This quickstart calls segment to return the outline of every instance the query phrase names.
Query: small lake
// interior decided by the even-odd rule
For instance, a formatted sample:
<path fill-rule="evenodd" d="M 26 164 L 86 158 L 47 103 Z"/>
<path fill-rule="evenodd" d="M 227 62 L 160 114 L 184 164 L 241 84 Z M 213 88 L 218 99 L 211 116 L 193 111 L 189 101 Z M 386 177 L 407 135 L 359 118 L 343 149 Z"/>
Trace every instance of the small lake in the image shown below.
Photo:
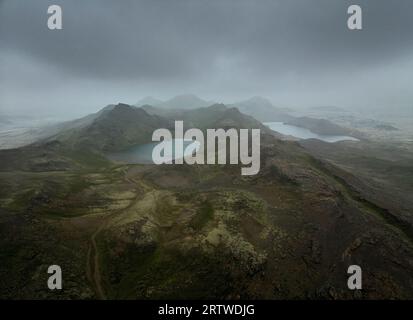
<path fill-rule="evenodd" d="M 152 142 L 152 143 L 136 145 L 131 147 L 126 150 L 114 153 L 107 154 L 107 156 L 110 160 L 124 163 L 133 164 L 153 164 L 152 153 L 154 147 L 161 142 Z M 172 153 L 166 153 L 162 154 L 163 158 L 170 162 L 175 159 L 180 158 L 175 156 L 175 142 L 183 141 L 184 156 L 190 155 L 199 150 L 200 144 L 198 141 L 177 139 L 164 142 L 171 145 L 172 149 Z"/>
<path fill-rule="evenodd" d="M 300 127 L 286 124 L 282 122 L 268 122 L 263 124 L 267 126 L 272 130 L 285 135 L 289 135 L 301 139 L 316 139 L 331 143 L 335 142 L 349 140 L 354 141 L 358 141 L 360 140 L 350 136 L 323 135 L 317 134 L 305 128 Z"/>

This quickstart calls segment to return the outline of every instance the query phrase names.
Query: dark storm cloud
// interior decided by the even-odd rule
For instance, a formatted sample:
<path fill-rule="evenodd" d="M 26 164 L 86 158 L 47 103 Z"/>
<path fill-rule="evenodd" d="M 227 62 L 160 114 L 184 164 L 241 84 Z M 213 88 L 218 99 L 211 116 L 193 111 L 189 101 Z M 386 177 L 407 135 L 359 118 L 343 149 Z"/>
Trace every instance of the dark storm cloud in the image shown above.
<path fill-rule="evenodd" d="M 295 66 L 313 69 L 329 64 L 356 66 L 396 57 L 412 49 L 413 2 L 400 0 L 393 2 L 376 0 L 358 2 L 365 8 L 364 17 L 365 29 L 361 32 L 350 32 L 345 28 L 347 15 L 346 9 L 351 2 L 326 0 L 312 1 L 191 1 L 187 0 L 163 1 L 23 1 L 5 1 L 1 11 L 0 34 L 3 46 L 22 51 L 37 58 L 81 74 L 96 76 L 127 77 L 183 77 L 208 71 L 215 58 L 221 55 L 237 55 L 246 60 L 249 68 L 257 68 L 260 72 Z M 49 4 L 59 4 L 63 7 L 64 27 L 61 32 L 51 32 L 46 27 L 46 9 Z"/>
<path fill-rule="evenodd" d="M 201 1 L 193 0 L 107 1 L 102 0 L 40 1 L 4 0 L 0 5 L 0 48 L 3 62 L 13 55 L 28 64 L 37 64 L 44 73 L 52 73 L 51 78 L 61 76 L 68 81 L 84 80 L 112 82 L 115 88 L 115 81 L 161 88 L 170 87 L 183 92 L 193 89 L 209 94 L 224 95 L 226 91 L 232 97 L 249 89 L 252 96 L 257 93 L 272 96 L 272 88 L 276 87 L 286 94 L 308 86 L 318 91 L 327 83 L 335 82 L 339 86 L 375 68 L 412 58 L 413 46 L 412 36 L 413 24 L 413 0 L 358 0 L 354 1 L 338 0 L 287 0 L 283 1 L 221 0 Z M 46 28 L 47 6 L 58 3 L 63 9 L 63 31 L 51 31 Z M 348 6 L 354 3 L 361 5 L 363 9 L 363 30 L 352 32 L 346 28 Z M 19 82 L 21 75 L 17 74 L 14 79 Z M 14 80 L 10 74 L 9 85 Z M 8 79 L 0 78 L 3 83 Z"/>

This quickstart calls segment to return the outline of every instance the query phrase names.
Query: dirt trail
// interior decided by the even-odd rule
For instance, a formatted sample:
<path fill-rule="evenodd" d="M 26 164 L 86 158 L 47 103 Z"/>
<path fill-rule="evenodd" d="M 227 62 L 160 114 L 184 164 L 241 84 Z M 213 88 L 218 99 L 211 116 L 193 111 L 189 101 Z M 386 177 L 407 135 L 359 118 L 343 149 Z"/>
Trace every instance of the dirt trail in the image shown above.
<path fill-rule="evenodd" d="M 95 292 L 98 299 L 106 300 L 106 296 L 102 286 L 101 275 L 100 271 L 99 258 L 99 254 L 96 242 L 96 236 L 103 230 L 106 225 L 105 220 L 97 229 L 92 235 L 90 239 L 90 245 L 88 253 L 88 263 L 87 271 L 89 280 L 91 281 L 95 289 Z"/>
<path fill-rule="evenodd" d="M 93 287 L 96 295 L 98 299 L 105 300 L 107 299 L 102 283 L 101 270 L 100 265 L 99 252 L 96 240 L 99 234 L 106 228 L 112 217 L 113 217 L 132 206 L 141 199 L 142 195 L 138 192 L 138 193 L 134 200 L 125 208 L 117 210 L 106 215 L 102 217 L 102 221 L 90 238 L 90 243 L 87 256 L 87 261 L 86 265 L 87 272 L 87 276 Z M 127 182 L 134 185 L 138 185 L 142 190 L 144 195 L 148 192 L 155 190 L 143 181 L 137 181 L 134 179 L 127 177 L 127 170 L 125 170 L 123 179 Z"/>

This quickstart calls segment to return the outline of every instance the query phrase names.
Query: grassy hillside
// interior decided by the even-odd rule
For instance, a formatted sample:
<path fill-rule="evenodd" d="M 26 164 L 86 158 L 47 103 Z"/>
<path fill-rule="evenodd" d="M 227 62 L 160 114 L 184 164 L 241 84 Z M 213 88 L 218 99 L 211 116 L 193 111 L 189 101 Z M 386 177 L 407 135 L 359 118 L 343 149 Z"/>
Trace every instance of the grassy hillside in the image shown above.
<path fill-rule="evenodd" d="M 0 190 L 0 280 L 0 298 L 103 299 L 215 298 L 220 299 L 334 299 L 413 298 L 413 292 L 413 239 L 412 224 L 405 212 L 391 202 L 371 196 L 372 185 L 356 172 L 352 174 L 342 165 L 317 159 L 321 153 L 312 155 L 297 143 L 279 140 L 263 130 L 261 143 L 261 171 L 256 176 L 241 176 L 238 165 L 117 165 L 106 160 L 102 155 L 106 150 L 146 140 L 153 127 L 168 124 L 173 119 L 184 120 L 188 126 L 211 127 L 219 126 L 252 127 L 261 126 L 256 120 L 241 113 L 236 109 L 218 105 L 162 117 L 149 114 L 144 110 L 120 104 L 105 111 L 86 125 L 63 132 L 49 141 L 20 149 L 1 151 Z M 57 292 L 46 289 L 47 266 L 59 264 L 63 271 L 64 290 Z M 347 267 L 354 263 L 363 268 L 363 291 L 347 290 Z"/>

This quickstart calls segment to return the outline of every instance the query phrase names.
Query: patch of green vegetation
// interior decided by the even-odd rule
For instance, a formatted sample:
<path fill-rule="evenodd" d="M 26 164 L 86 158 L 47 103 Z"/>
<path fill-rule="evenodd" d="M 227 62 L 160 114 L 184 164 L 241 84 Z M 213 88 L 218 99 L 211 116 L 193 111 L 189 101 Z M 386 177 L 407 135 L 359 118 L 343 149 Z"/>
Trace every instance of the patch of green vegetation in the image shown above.
<path fill-rule="evenodd" d="M 154 197 L 154 202 L 155 210 L 154 215 L 159 223 L 164 226 L 173 225 L 176 221 L 176 219 L 179 214 L 180 205 L 176 203 L 175 198 L 168 193 L 164 194 L 160 194 Z"/>
<path fill-rule="evenodd" d="M 15 194 L 14 193 L 13 199 L 9 205 L 8 206 L 9 209 L 16 210 L 22 210 L 26 209 L 29 205 L 30 204 L 30 200 L 35 196 L 36 192 L 34 189 L 27 189 L 23 191 Z"/>
<path fill-rule="evenodd" d="M 196 215 L 192 218 L 190 222 L 190 226 L 197 231 L 201 230 L 209 221 L 213 219 L 214 215 L 214 209 L 210 202 L 208 201 L 204 201 L 198 211 Z"/>
<path fill-rule="evenodd" d="M 92 182 L 87 180 L 85 177 L 79 174 L 75 174 L 73 175 L 62 175 L 56 176 L 50 175 L 45 179 L 39 180 L 38 184 L 30 184 L 30 191 L 20 197 L 15 197 L 23 207 L 24 206 L 32 205 L 34 212 L 47 216 L 50 218 L 69 217 L 84 215 L 89 202 L 88 198 L 84 196 L 84 191 L 92 185 Z"/>
<path fill-rule="evenodd" d="M 91 182 L 86 180 L 82 177 L 76 177 L 75 179 L 71 181 L 69 187 L 68 194 L 74 194 L 79 193 L 84 190 L 91 186 L 92 184 Z"/>
<path fill-rule="evenodd" d="M 80 149 L 82 150 L 70 150 L 66 152 L 63 152 L 64 155 L 73 160 L 83 165 L 97 169 L 101 168 L 102 169 L 107 167 L 112 163 L 101 154 L 97 153 L 88 150 L 84 150 Z"/>
<path fill-rule="evenodd" d="M 295 185 L 293 186 L 299 185 L 299 183 L 291 178 L 287 175 L 275 165 L 273 165 L 269 168 L 269 172 L 270 176 L 274 177 L 280 182 L 286 184 Z"/>
<path fill-rule="evenodd" d="M 217 256 L 204 253 L 196 249 L 184 253 L 176 247 L 167 247 L 159 243 L 149 248 L 140 248 L 133 244 L 128 244 L 120 256 L 111 256 L 111 246 L 115 244 L 102 239 L 106 244 L 103 249 L 104 256 L 101 260 L 107 294 L 108 298 L 117 299 L 189 299 L 222 298 L 226 296 L 231 288 L 228 274 L 222 267 L 222 262 L 217 261 Z"/>

